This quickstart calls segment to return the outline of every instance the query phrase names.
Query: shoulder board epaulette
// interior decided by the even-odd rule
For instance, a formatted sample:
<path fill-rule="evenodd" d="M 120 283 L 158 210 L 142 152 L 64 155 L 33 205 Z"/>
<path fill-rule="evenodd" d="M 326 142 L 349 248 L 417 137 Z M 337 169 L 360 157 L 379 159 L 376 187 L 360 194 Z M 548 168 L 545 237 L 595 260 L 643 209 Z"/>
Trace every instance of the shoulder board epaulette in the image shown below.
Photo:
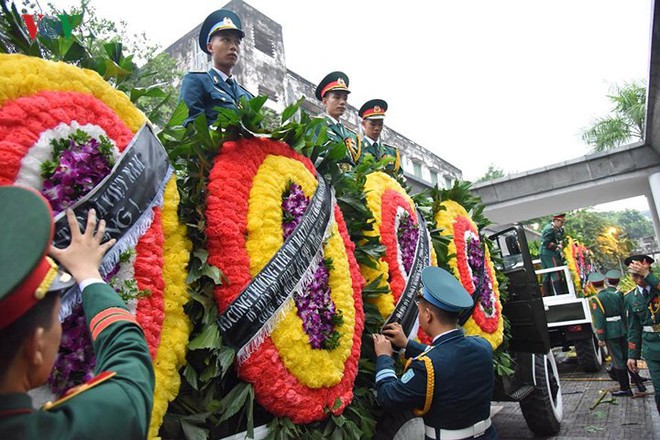
<path fill-rule="evenodd" d="M 209 71 L 201 70 L 191 70 L 186 73 L 193 74 L 207 74 L 208 72 Z"/>
<path fill-rule="evenodd" d="M 72 388 L 66 391 L 61 398 L 54 402 L 46 402 L 41 409 L 47 411 L 52 409 L 57 406 L 82 393 L 108 380 L 117 374 L 114 372 L 106 371 L 99 374 L 88 381 Z"/>
<path fill-rule="evenodd" d="M 631 293 L 632 293 L 638 289 L 636 287 L 634 288 L 629 291 L 623 293 L 624 295 L 625 296 Z"/>

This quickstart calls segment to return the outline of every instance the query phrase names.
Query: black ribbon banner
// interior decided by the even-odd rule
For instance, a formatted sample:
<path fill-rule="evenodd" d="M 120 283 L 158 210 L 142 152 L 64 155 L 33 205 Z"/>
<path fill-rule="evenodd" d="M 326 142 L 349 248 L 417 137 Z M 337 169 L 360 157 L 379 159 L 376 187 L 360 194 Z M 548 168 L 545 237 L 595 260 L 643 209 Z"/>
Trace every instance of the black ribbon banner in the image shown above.
<path fill-rule="evenodd" d="M 84 228 L 86 224 L 88 210 L 95 208 L 98 218 L 106 220 L 106 228 L 104 240 L 115 238 L 120 242 L 121 238 L 137 224 L 148 210 L 152 208 L 153 203 L 162 196 L 161 192 L 166 179 L 170 173 L 169 162 L 165 150 L 153 133 L 151 127 L 145 123 L 136 134 L 113 168 L 111 173 L 89 193 L 72 206 L 79 224 Z M 64 211 L 55 218 L 55 229 L 54 244 L 61 248 L 68 246 L 71 240 L 71 234 Z"/>
<path fill-rule="evenodd" d="M 421 271 L 430 264 L 430 244 L 425 221 L 421 213 L 417 210 L 417 216 L 419 228 L 418 239 L 415 256 L 406 285 L 395 307 L 395 309 L 386 322 L 385 325 L 395 322 L 400 323 L 406 335 L 409 335 L 414 327 L 417 317 L 417 309 L 415 306 L 415 297 L 421 285 Z"/>
<path fill-rule="evenodd" d="M 265 266 L 217 320 L 225 343 L 240 352 L 262 329 L 290 296 L 309 267 L 321 247 L 328 224 L 332 216 L 332 190 L 319 174 L 317 188 L 307 208 L 299 225 Z"/>

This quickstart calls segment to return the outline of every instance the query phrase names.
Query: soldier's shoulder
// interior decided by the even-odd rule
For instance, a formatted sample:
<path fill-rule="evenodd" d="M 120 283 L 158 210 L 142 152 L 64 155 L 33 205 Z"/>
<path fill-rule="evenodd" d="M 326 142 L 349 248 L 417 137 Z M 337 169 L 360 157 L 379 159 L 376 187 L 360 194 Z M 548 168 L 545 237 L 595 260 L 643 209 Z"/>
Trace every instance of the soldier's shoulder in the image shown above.
<path fill-rule="evenodd" d="M 107 371 L 99 374 L 85 383 L 74 387 L 66 391 L 61 398 L 53 402 L 48 402 L 40 409 L 47 411 L 51 410 L 55 408 L 77 396 L 90 390 L 107 381 L 116 375 L 116 372 Z"/>

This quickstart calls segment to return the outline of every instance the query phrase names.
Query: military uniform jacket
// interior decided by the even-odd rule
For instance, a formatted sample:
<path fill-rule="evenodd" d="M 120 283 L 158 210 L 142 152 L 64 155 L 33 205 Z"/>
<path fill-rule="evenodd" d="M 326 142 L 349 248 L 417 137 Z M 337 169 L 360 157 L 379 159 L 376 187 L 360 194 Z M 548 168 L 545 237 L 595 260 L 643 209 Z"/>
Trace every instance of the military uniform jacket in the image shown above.
<path fill-rule="evenodd" d="M 400 157 L 399 150 L 396 148 L 379 142 L 373 143 L 367 138 L 365 136 L 362 146 L 362 153 L 359 160 L 362 160 L 367 154 L 371 154 L 376 160 L 380 160 L 386 157 L 392 157 L 396 160 L 387 166 L 387 170 L 390 171 L 398 172 L 400 168 Z"/>
<path fill-rule="evenodd" d="M 392 357 L 382 355 L 378 357 L 376 378 L 377 398 L 380 405 L 387 409 L 420 409 L 425 406 L 426 398 L 427 382 L 431 377 L 434 382 L 434 390 L 430 408 L 423 417 L 426 425 L 434 428 L 455 430 L 466 428 L 489 417 L 494 380 L 493 369 L 493 353 L 490 345 L 485 339 L 474 336 L 465 336 L 462 329 L 443 334 L 428 347 L 411 340 L 406 347 L 406 357 L 415 357 L 401 379 L 396 378 Z M 433 372 L 429 374 L 424 356 L 430 359 Z"/>
<path fill-rule="evenodd" d="M 609 340 L 626 336 L 626 325 L 623 298 L 619 291 L 612 287 L 609 287 L 602 290 L 595 296 L 591 298 L 592 317 L 598 340 Z"/>
<path fill-rule="evenodd" d="M 558 229 L 554 227 L 552 223 L 550 223 L 543 228 L 542 233 L 540 255 L 543 256 L 548 256 L 558 258 L 561 262 L 561 251 L 557 246 L 562 243 L 563 237 L 563 229 Z"/>
<path fill-rule="evenodd" d="M 198 115 L 202 112 L 206 114 L 207 121 L 209 125 L 216 121 L 218 113 L 214 107 L 231 108 L 236 108 L 241 97 L 246 97 L 246 99 L 252 99 L 253 95 L 236 82 L 231 85 L 222 79 L 219 73 L 212 68 L 207 72 L 188 72 L 183 78 L 180 93 L 180 99 L 188 106 L 189 112 L 189 117 L 185 120 L 184 125 L 189 123 Z"/>
<path fill-rule="evenodd" d="M 344 126 L 341 122 L 335 123 L 324 114 L 322 116 L 325 120 L 327 124 L 327 132 L 330 143 L 343 143 L 346 145 L 348 156 L 346 161 L 352 165 L 355 165 L 361 156 L 362 146 L 362 141 L 361 137 Z"/>
<path fill-rule="evenodd" d="M 0 439 L 56 439 L 61 440 L 70 439 L 119 440 L 146 438 L 153 400 L 154 378 L 152 363 L 144 336 L 141 329 L 114 290 L 104 283 L 97 283 L 86 287 L 83 293 L 83 306 L 92 337 L 96 360 L 95 374 L 103 372 L 93 385 L 79 387 L 78 393 L 74 392 L 50 406 L 48 410 L 32 410 L 30 397 L 26 394 L 7 394 L 0 396 Z"/>
<path fill-rule="evenodd" d="M 644 327 L 649 327 L 660 324 L 660 290 L 658 290 L 658 280 L 653 274 L 649 274 L 645 279 L 650 288 L 650 292 L 642 294 L 637 287 L 633 290 L 625 295 L 624 300 L 628 322 L 628 357 L 631 359 L 640 359 L 640 355 L 645 359 L 649 360 L 660 361 L 660 331 L 656 331 L 652 332 L 644 331 Z"/>

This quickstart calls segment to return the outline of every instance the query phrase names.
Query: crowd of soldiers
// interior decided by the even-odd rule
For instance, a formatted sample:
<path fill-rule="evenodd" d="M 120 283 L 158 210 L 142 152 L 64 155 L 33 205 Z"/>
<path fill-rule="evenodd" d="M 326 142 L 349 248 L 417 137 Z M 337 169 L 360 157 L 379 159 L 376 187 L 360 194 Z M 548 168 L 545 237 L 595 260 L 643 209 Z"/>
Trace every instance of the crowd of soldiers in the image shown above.
<path fill-rule="evenodd" d="M 612 373 L 619 383 L 620 389 L 611 393 L 615 396 L 634 396 L 630 386 L 631 379 L 640 393 L 646 391 L 643 378 L 639 376 L 638 360 L 644 357 L 655 390 L 660 390 L 660 280 L 650 271 L 655 259 L 647 255 L 630 255 L 624 262 L 636 286 L 632 291 L 622 293 L 617 287 L 622 276 L 619 270 L 610 270 L 605 273 L 595 272 L 589 274 L 588 281 L 598 292 L 590 298 L 593 321 L 599 345 L 607 348 L 612 360 Z M 563 229 L 566 213 L 553 216 L 551 222 L 542 229 L 540 252 L 541 264 L 544 270 L 563 265 L 562 247 L 564 233 Z M 566 283 L 557 272 L 550 272 L 543 275 L 543 290 L 545 295 L 556 295 L 566 293 Z M 655 393 L 656 406 L 660 414 L 660 393 Z"/>
<path fill-rule="evenodd" d="M 244 32 L 239 17 L 231 11 L 222 9 L 211 13 L 202 24 L 198 40 L 201 50 L 210 55 L 213 65 L 208 71 L 191 71 L 184 76 L 181 87 L 180 98 L 189 108 L 189 115 L 185 122 L 189 123 L 204 112 L 208 125 L 214 123 L 218 115 L 217 108 L 237 108 L 242 97 L 250 100 L 254 96 L 237 82 L 232 73 L 239 59 Z M 347 150 L 345 162 L 350 165 L 355 165 L 368 155 L 372 156 L 378 161 L 386 157 L 392 158 L 392 163 L 388 164 L 387 169 L 396 172 L 400 170 L 400 157 L 398 149 L 383 143 L 380 138 L 388 105 L 384 99 L 372 99 L 364 103 L 359 110 L 364 137 L 345 126 L 341 119 L 347 110 L 349 91 L 349 77 L 339 70 L 328 74 L 320 81 L 315 91 L 315 96 L 322 104 L 325 111 L 320 116 L 326 121 L 329 141 L 344 143 Z"/>

